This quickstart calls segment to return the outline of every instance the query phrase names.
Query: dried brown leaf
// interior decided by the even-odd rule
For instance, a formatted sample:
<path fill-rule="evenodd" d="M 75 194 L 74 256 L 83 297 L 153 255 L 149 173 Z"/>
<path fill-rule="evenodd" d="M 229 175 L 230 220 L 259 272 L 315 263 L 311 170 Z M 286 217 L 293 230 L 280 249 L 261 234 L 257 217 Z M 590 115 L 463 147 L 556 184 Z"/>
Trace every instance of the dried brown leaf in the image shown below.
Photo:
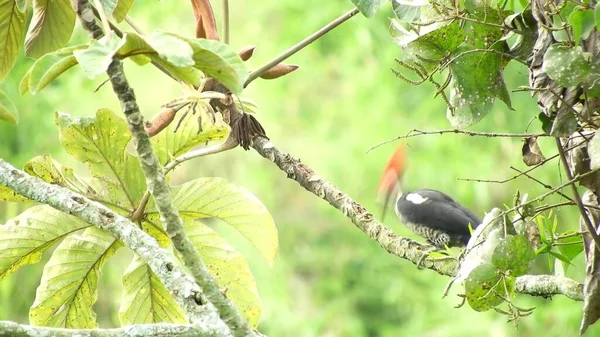
<path fill-rule="evenodd" d="M 201 38 L 213 40 L 219 40 L 215 17 L 209 0 L 191 0 L 194 15 L 196 22 L 196 37 Z"/>
<path fill-rule="evenodd" d="M 240 50 L 238 54 L 240 58 L 244 61 L 246 61 L 252 57 L 256 46 L 246 46 Z"/>
<path fill-rule="evenodd" d="M 522 153 L 523 161 L 527 166 L 534 166 L 539 164 L 545 160 L 545 158 L 541 151 L 541 150 L 537 142 L 537 137 L 529 137 L 524 140 L 522 149 Z"/>
<path fill-rule="evenodd" d="M 263 73 L 263 74 L 259 76 L 264 79 L 275 79 L 286 75 L 294 71 L 300 67 L 296 65 L 293 65 L 280 63 Z"/>

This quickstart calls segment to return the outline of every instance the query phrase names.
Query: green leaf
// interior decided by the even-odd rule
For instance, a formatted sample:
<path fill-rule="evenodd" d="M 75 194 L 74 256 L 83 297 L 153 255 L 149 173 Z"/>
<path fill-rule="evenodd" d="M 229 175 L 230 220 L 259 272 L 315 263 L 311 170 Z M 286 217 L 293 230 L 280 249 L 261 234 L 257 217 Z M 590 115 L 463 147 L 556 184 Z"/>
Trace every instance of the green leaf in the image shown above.
<path fill-rule="evenodd" d="M 22 95 L 26 94 L 29 90 L 29 83 L 31 71 L 31 69 L 29 69 L 29 70 L 23 77 L 19 85 L 19 94 Z"/>
<path fill-rule="evenodd" d="M 212 117 L 208 115 L 207 110 L 202 106 L 197 106 L 195 114 L 189 113 L 185 116 L 175 133 L 178 122 L 173 122 L 157 135 L 151 138 L 152 145 L 160 163 L 164 165 L 172 159 L 177 157 L 187 152 L 195 146 L 200 144 L 204 144 L 209 141 L 220 140 L 225 139 L 229 132 L 229 127 L 222 119 L 221 114 L 215 114 L 216 121 L 213 124 Z"/>
<path fill-rule="evenodd" d="M 149 56 L 151 61 L 155 64 L 159 66 L 171 75 L 175 80 L 183 82 L 187 84 L 197 86 L 205 76 L 201 71 L 192 66 L 188 67 L 179 67 L 172 65 L 172 64 L 156 55 Z M 140 63 L 137 60 L 136 63 Z"/>
<path fill-rule="evenodd" d="M 76 176 L 72 168 L 66 167 L 55 161 L 48 155 L 35 157 L 27 162 L 24 167 L 24 171 L 31 175 L 39 178 L 48 183 L 65 187 L 77 193 L 91 197 L 97 198 L 96 193 L 91 186 Z"/>
<path fill-rule="evenodd" d="M 105 72 L 112 61 L 115 54 L 125 43 L 125 39 L 119 39 L 116 35 L 111 33 L 98 40 L 94 40 L 87 49 L 74 51 L 73 53 L 78 62 L 83 70 L 84 73 L 88 78 L 93 79 L 98 75 Z"/>
<path fill-rule="evenodd" d="M 135 1 L 136 0 L 118 0 L 118 2 L 117 6 L 113 12 L 113 15 L 115 19 L 118 23 L 122 22 L 127 15 L 129 11 L 133 5 Z"/>
<path fill-rule="evenodd" d="M 137 324 L 146 324 L 163 322 L 172 323 L 187 323 L 184 312 L 175 301 L 173 297 L 162 283 L 144 262 L 136 254 L 133 260 L 125 272 L 123 279 L 123 287 L 122 298 L 119 313 L 119 320 L 122 326 Z"/>
<path fill-rule="evenodd" d="M 422 7 L 429 6 L 429 2 L 425 0 L 396 0 L 392 2 L 392 8 L 395 15 L 399 21 L 404 22 L 412 23 L 413 22 L 418 22 L 421 16 Z"/>
<path fill-rule="evenodd" d="M 69 41 L 74 27 L 76 14 L 72 8 L 69 0 L 34 0 L 33 5 L 33 14 L 25 40 L 25 53 L 27 57 L 38 58 L 49 52 L 51 52 L 63 47 Z"/>
<path fill-rule="evenodd" d="M 35 62 L 23 78 L 21 86 L 27 85 L 25 91 L 28 89 L 32 94 L 35 94 L 41 90 L 56 78 L 78 63 L 73 53 L 75 50 L 79 50 L 89 47 L 86 45 L 79 45 L 77 46 L 67 47 L 44 55 Z"/>
<path fill-rule="evenodd" d="M 31 325 L 71 328 L 97 328 L 96 315 L 91 309 L 97 299 L 97 284 L 100 271 L 105 263 L 122 245 L 119 241 L 103 230 L 93 227 L 89 227 L 81 234 L 71 234 L 58 246 L 45 266 L 35 300 L 30 310 L 29 316 Z"/>
<path fill-rule="evenodd" d="M 352 0 L 352 2 L 360 11 L 365 17 L 370 18 L 388 1 L 386 0 Z"/>
<path fill-rule="evenodd" d="M 192 57 L 193 51 L 190 45 L 186 42 L 170 34 L 166 34 L 160 31 L 156 31 L 148 36 L 143 36 L 136 33 L 126 33 L 124 37 L 125 42 L 117 52 L 118 56 L 124 58 L 129 56 L 147 54 L 157 54 L 163 59 L 178 67 L 186 67 L 193 66 L 195 63 Z"/>
<path fill-rule="evenodd" d="M 15 0 L 16 3 L 20 12 L 24 13 L 30 8 L 32 4 L 32 0 Z M 11 0 L 9 0 L 10 3 Z"/>
<path fill-rule="evenodd" d="M 571 235 L 575 233 L 572 229 L 561 234 L 557 242 L 562 244 L 557 247 L 560 252 L 569 262 L 569 263 L 583 251 L 583 245 L 581 236 L 577 235 L 577 236 L 562 237 L 562 236 Z M 562 266 L 566 268 L 569 266 L 568 265 Z"/>
<path fill-rule="evenodd" d="M 91 226 L 77 218 L 58 211 L 48 206 L 43 205 L 30 208 L 0 227 L 0 281 L 23 265 L 37 263 L 40 259 L 43 252 L 67 235 L 73 232 Z"/>
<path fill-rule="evenodd" d="M 503 284 L 499 270 L 487 262 L 474 268 L 465 281 L 465 295 L 468 303 L 474 310 L 480 312 L 488 310 L 502 303 L 503 299 L 498 295 L 500 294 L 504 295 L 506 289 Z"/>
<path fill-rule="evenodd" d="M 573 39 L 577 45 L 579 44 L 581 39 L 587 39 L 595 26 L 594 11 L 581 7 L 577 7 L 569 16 L 567 22 L 572 26 L 573 34 Z"/>
<path fill-rule="evenodd" d="M 103 185 L 98 191 L 103 194 L 103 200 L 109 200 L 113 203 L 129 209 L 136 208 L 146 188 L 145 178 L 139 164 L 138 158 L 128 153 L 125 149 L 131 138 L 126 122 L 107 109 L 99 109 L 95 118 L 87 117 L 75 119 L 66 113 L 56 113 L 56 123 L 60 130 L 59 140 L 68 153 L 80 162 L 89 164 L 90 171 Z"/>
<path fill-rule="evenodd" d="M 449 101 L 451 106 L 447 112 L 447 117 L 454 128 L 465 128 L 482 120 L 490 111 L 496 97 L 500 97 L 510 107 L 510 98 L 502 74 L 501 56 L 485 52 L 472 52 L 473 47 L 464 46 L 457 48 L 452 57 L 454 61 L 449 64 L 452 76 Z"/>
<path fill-rule="evenodd" d="M 595 25 L 597 30 L 600 31 L 600 2 L 597 2 L 594 8 L 594 17 Z"/>
<path fill-rule="evenodd" d="M 102 6 L 104 12 L 107 16 L 112 14 L 115 9 L 117 5 L 118 0 L 99 0 Z"/>
<path fill-rule="evenodd" d="M 2 41 L 0 44 L 0 81 L 9 73 L 15 63 L 20 49 L 21 41 L 24 33 L 25 25 L 25 14 L 18 9 L 17 1 L 12 0 L 0 0 L 0 41 Z"/>
<path fill-rule="evenodd" d="M 256 282 L 251 272 L 245 257 L 228 244 L 220 235 L 207 226 L 190 218 L 184 218 L 185 228 L 186 233 L 198 251 L 207 267 L 217 279 L 219 286 L 225 293 L 227 298 L 231 300 L 241 311 L 252 327 L 256 328 L 258 324 L 261 312 L 261 304 L 257 288 Z"/>
<path fill-rule="evenodd" d="M 15 125 L 18 123 L 18 115 L 17 108 L 9 97 L 0 89 L 0 119 Z"/>
<path fill-rule="evenodd" d="M 181 216 L 193 218 L 218 218 L 234 228 L 256 247 L 269 264 L 273 264 L 278 248 L 278 239 L 277 230 L 272 217 L 264 205 L 253 195 L 241 186 L 230 183 L 221 178 L 198 178 L 173 188 L 173 204 L 178 210 Z M 148 206 L 148 214 L 150 219 L 158 219 L 159 216 L 152 201 Z"/>
<path fill-rule="evenodd" d="M 550 78 L 565 87 L 573 86 L 581 83 L 588 75 L 590 71 L 590 65 L 589 61 L 591 54 L 583 51 L 581 47 L 567 47 L 557 44 L 552 44 L 545 53 L 542 67 L 543 71 L 547 73 Z"/>
<path fill-rule="evenodd" d="M 195 67 L 208 76 L 214 78 L 224 85 L 235 95 L 240 95 L 248 75 L 248 71 L 245 64 L 234 50 L 228 45 L 215 40 L 195 39 L 187 39 L 171 33 L 167 33 L 173 36 L 185 41 L 189 43 L 193 50 L 193 58 L 195 62 Z"/>
<path fill-rule="evenodd" d="M 535 254 L 525 235 L 509 235 L 498 243 L 498 244 L 495 248 L 492 257 L 492 261 L 493 266 L 503 271 L 510 271 L 512 276 L 520 276 L 526 274 L 529 269 L 529 264 L 535 258 Z"/>

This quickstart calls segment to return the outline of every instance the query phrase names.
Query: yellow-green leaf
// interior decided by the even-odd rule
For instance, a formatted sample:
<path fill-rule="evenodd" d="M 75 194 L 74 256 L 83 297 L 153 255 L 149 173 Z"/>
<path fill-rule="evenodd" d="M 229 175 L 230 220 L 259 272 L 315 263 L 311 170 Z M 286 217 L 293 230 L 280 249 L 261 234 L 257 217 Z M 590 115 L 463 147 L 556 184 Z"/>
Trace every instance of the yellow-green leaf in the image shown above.
<path fill-rule="evenodd" d="M 158 158 L 160 163 L 164 165 L 171 159 L 179 156 L 190 150 L 195 146 L 210 141 L 225 139 L 229 131 L 229 127 L 222 119 L 221 114 L 214 114 L 215 122 L 203 106 L 198 105 L 194 113 L 190 112 L 185 116 L 176 132 L 178 121 L 173 122 L 156 136 L 151 139 L 154 151 Z M 183 113 L 187 108 L 183 108 L 179 113 Z"/>
<path fill-rule="evenodd" d="M 217 279 L 220 288 L 227 298 L 231 300 L 241 311 L 252 327 L 257 327 L 261 312 L 261 304 L 257 288 L 256 282 L 249 268 L 246 258 L 225 241 L 220 235 L 210 228 L 198 221 L 194 222 L 192 218 L 184 218 L 186 233 L 198 251 L 207 267 Z"/>
<path fill-rule="evenodd" d="M 30 208 L 16 217 L 8 221 L 4 226 L 0 226 L 0 280 L 10 274 L 23 265 L 37 263 L 40 259 L 43 252 L 65 236 L 80 229 L 91 226 L 90 225 L 74 217 L 56 210 L 48 206 L 43 205 Z"/>
<path fill-rule="evenodd" d="M 97 328 L 96 315 L 91 309 L 97 298 L 97 283 L 100 270 L 104 264 L 122 245 L 119 241 L 106 232 L 95 227 L 90 227 L 81 234 L 71 234 L 58 246 L 45 266 L 41 281 L 36 293 L 36 297 L 29 314 L 31 325 L 72 328 Z"/>
<path fill-rule="evenodd" d="M 0 185 L 0 201 L 19 202 L 26 202 L 30 201 L 30 200 L 13 191 L 7 187 L 3 186 Z"/>
<path fill-rule="evenodd" d="M 19 10 L 16 0 L 0 0 L 0 42 L 0 69 L 0 82 L 12 68 L 17 58 L 25 26 L 25 14 Z"/>
<path fill-rule="evenodd" d="M 126 122 L 107 109 L 99 109 L 94 117 L 74 118 L 66 113 L 56 113 L 56 123 L 60 129 L 59 140 L 69 154 L 81 162 L 88 163 L 91 174 L 104 184 L 103 188 L 98 191 L 105 195 L 103 200 L 110 200 L 116 204 L 129 209 L 136 208 L 146 188 L 146 183 L 137 158 L 125 150 L 131 138 Z"/>
<path fill-rule="evenodd" d="M 87 45 L 79 45 L 75 46 L 63 48 L 51 53 L 46 54 L 37 60 L 32 66 L 23 78 L 21 86 L 24 88 L 20 88 L 21 94 L 27 89 L 33 94 L 35 94 L 44 88 L 49 83 L 78 63 L 73 54 L 73 51 L 87 48 Z"/>
<path fill-rule="evenodd" d="M 18 117 L 17 108 L 7 95 L 0 89 L 0 119 L 15 125 L 18 123 Z"/>
<path fill-rule="evenodd" d="M 77 193 L 92 197 L 96 197 L 96 193 L 91 186 L 76 176 L 72 168 L 66 167 L 52 159 L 52 157 L 48 155 L 34 157 L 25 164 L 24 169 L 30 175 L 38 177 L 48 183 L 63 186 Z"/>
<path fill-rule="evenodd" d="M 272 264 L 276 256 L 278 248 L 278 232 L 271 215 L 263 204 L 251 193 L 241 186 L 231 183 L 221 178 L 199 178 L 175 187 L 173 191 L 173 204 L 178 210 L 181 216 L 193 218 L 217 218 L 223 221 L 239 232 L 256 247 L 269 264 Z M 149 215 L 159 217 L 152 202 L 148 207 Z"/>
<path fill-rule="evenodd" d="M 164 322 L 171 323 L 187 323 L 184 312 L 175 301 L 173 297 L 162 283 L 144 262 L 136 254 L 134 259 L 125 272 L 123 279 L 123 295 L 119 312 L 119 319 L 122 326 L 127 325 Z"/>
<path fill-rule="evenodd" d="M 136 0 L 118 0 L 117 7 L 113 10 L 113 15 L 116 21 L 119 23 L 126 17 L 129 11 L 133 5 L 135 1 Z"/>
<path fill-rule="evenodd" d="M 25 52 L 28 57 L 38 58 L 49 52 L 51 52 L 63 47 L 69 40 L 74 27 L 76 14 L 72 8 L 69 0 L 34 0 L 33 7 L 33 14 L 25 40 Z"/>

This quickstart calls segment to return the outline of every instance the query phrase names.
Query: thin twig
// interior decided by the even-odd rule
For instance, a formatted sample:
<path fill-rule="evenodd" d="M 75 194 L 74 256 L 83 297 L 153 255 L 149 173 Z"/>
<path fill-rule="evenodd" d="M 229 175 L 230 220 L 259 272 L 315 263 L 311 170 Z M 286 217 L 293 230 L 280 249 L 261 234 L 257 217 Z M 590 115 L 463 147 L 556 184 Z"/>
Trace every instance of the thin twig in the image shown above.
<path fill-rule="evenodd" d="M 228 0 L 222 0 L 223 25 L 223 41 L 225 44 L 229 44 L 230 24 L 229 2 Z"/>
<path fill-rule="evenodd" d="M 552 191 L 553 187 L 552 186 L 541 181 L 525 172 L 522 171 L 512 166 L 510 166 L 510 168 L 518 173 L 523 175 L 531 180 L 532 180 L 536 182 L 545 188 Z M 557 193 L 566 199 L 572 202 L 574 202 L 570 197 L 560 191 L 557 191 Z"/>
<path fill-rule="evenodd" d="M 453 133 L 456 134 L 461 134 L 471 136 L 493 137 L 514 138 L 541 137 L 549 135 L 542 133 L 506 133 L 484 132 L 461 130 L 457 129 L 437 130 L 424 131 L 415 129 L 409 131 L 406 135 L 393 138 L 385 141 L 372 147 L 365 152 L 368 153 L 374 149 L 386 144 L 393 142 L 397 140 L 410 138 L 424 135 L 443 134 Z"/>
<path fill-rule="evenodd" d="M 594 225 L 590 219 L 586 210 L 585 209 L 577 188 L 574 184 L 570 184 L 573 194 L 581 215 L 592 238 L 595 243 L 597 249 L 600 250 L 600 238 L 597 233 Z M 557 148 L 560 155 L 561 159 L 567 179 L 572 180 L 572 173 L 569 166 L 562 144 L 559 138 L 557 136 L 556 141 Z"/>
<path fill-rule="evenodd" d="M 354 8 L 325 26 L 309 36 L 275 58 L 250 73 L 248 78 L 244 84 L 244 88 L 253 81 L 265 72 L 299 51 L 341 24 L 359 13 L 358 8 Z"/>

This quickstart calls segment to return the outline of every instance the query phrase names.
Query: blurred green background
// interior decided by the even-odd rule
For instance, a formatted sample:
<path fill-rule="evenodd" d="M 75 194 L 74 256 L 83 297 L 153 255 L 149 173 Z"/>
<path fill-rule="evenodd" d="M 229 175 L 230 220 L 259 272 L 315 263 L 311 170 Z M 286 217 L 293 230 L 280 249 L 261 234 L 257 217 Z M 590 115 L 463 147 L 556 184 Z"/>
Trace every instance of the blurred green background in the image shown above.
<path fill-rule="evenodd" d="M 271 269 L 252 248 L 224 225 L 217 228 L 249 258 L 264 305 L 259 330 L 271 336 L 539 336 L 577 336 L 582 304 L 560 296 L 547 300 L 520 295 L 514 299 L 517 305 L 537 308 L 532 315 L 519 321 L 518 329 L 496 312 L 476 313 L 466 306 L 455 310 L 457 286 L 445 300 L 440 297 L 448 279 L 387 254 L 338 211 L 306 191 L 257 153 L 239 149 L 189 162 L 177 170 L 176 183 L 198 176 L 221 176 L 248 188 L 271 210 L 279 230 L 280 250 L 275 264 Z M 445 106 L 441 98 L 433 99 L 433 85 L 412 86 L 396 78 L 390 70 L 401 52 L 388 35 L 390 11 L 388 7 L 371 20 L 358 15 L 288 60 L 301 68 L 287 77 L 274 81 L 256 81 L 245 93 L 260 105 L 258 117 L 274 144 L 298 158 L 380 217 L 380 207 L 375 202 L 376 185 L 383 166 L 399 142 L 390 143 L 365 154 L 371 146 L 414 129 L 427 130 L 451 128 L 445 117 Z M 514 175 L 509 166 L 525 169 L 520 157 L 521 139 L 479 138 L 460 135 L 437 135 L 412 138 L 405 142 L 410 160 L 406 177 L 406 188 L 433 188 L 445 191 L 480 215 L 494 207 L 511 204 L 515 190 L 537 196 L 544 188 L 524 178 L 501 184 L 465 182 L 456 178 L 504 179 Z M 35 96 L 18 94 L 18 83 L 32 62 L 22 56 L 0 87 L 12 97 L 20 110 L 20 124 L 16 127 L 0 122 L 0 156 L 20 168 L 31 157 L 49 153 L 62 162 L 86 172 L 60 148 L 53 112 L 63 111 L 76 115 L 91 115 L 101 106 L 121 111 L 108 84 L 94 91 L 106 78 L 86 79 L 77 66 Z M 351 8 L 350 1 L 286 0 L 271 2 L 232 1 L 232 45 L 236 50 L 248 45 L 258 46 L 249 66 L 260 65 Z M 43 263 L 22 268 L 0 283 L 0 319 L 27 323 Z M 193 16 L 187 2 L 168 1 L 136 4 L 130 14 L 146 32 L 159 28 L 191 36 L 194 31 Z M 156 114 L 160 105 L 178 96 L 180 86 L 150 66 L 139 67 L 128 61 L 125 68 L 145 116 Z M 503 132 L 525 132 L 528 123 L 539 113 L 534 100 L 525 92 L 512 93 L 514 112 L 501 103 L 473 130 Z M 105 269 L 96 310 L 101 327 L 118 326 L 117 312 L 120 295 L 120 276 L 130 257 L 124 251 L 113 258 Z M 527 84 L 527 68 L 511 62 L 505 77 L 510 90 Z M 535 173 L 535 177 L 555 186 L 562 180 L 556 160 Z M 562 230 L 579 228 L 576 208 L 563 208 L 558 214 Z M 0 223 L 23 211 L 21 205 L 0 203 Z M 582 282 L 584 265 L 581 255 L 566 274 Z M 401 235 L 412 236 L 392 214 L 387 214 L 386 223 Z M 540 141 L 546 157 L 555 153 L 553 140 Z M 85 42 L 88 38 L 78 29 L 71 42 Z M 534 119 L 528 131 L 539 132 L 540 123 Z M 600 334 L 599 326 L 589 329 L 587 336 Z M 215 13 L 220 17 L 219 1 L 215 1 Z"/>

